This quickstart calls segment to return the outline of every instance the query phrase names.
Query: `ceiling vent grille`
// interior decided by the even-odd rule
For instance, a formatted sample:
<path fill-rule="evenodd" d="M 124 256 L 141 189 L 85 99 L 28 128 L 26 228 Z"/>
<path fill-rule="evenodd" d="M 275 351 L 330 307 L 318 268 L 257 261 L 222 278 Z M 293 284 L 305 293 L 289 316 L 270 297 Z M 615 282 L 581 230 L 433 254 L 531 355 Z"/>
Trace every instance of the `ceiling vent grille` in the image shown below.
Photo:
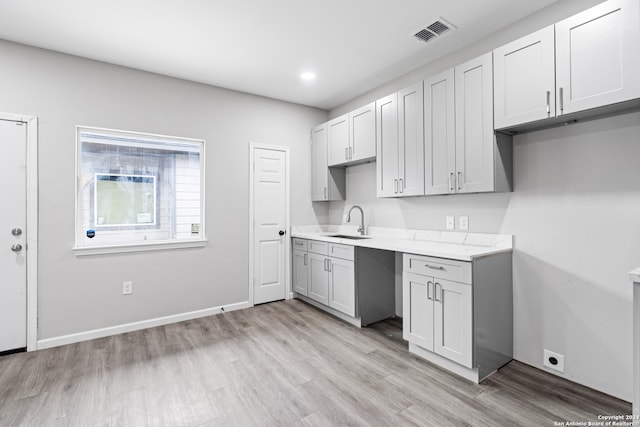
<path fill-rule="evenodd" d="M 428 42 L 436 39 L 448 33 L 456 27 L 442 18 L 438 18 L 438 19 L 431 22 L 410 35 L 423 42 Z"/>

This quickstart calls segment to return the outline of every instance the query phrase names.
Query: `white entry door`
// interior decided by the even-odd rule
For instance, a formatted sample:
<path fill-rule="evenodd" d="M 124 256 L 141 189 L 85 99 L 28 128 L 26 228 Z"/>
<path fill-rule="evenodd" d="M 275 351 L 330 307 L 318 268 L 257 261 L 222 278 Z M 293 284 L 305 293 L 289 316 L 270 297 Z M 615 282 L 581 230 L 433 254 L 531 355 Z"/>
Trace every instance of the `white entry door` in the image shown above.
<path fill-rule="evenodd" d="M 286 295 L 287 279 L 286 270 L 287 264 L 287 244 L 289 237 L 286 233 L 287 227 L 287 154 L 286 150 L 252 147 L 253 153 L 253 184 L 252 188 L 253 208 L 253 282 L 254 304 L 262 303 L 284 299 Z"/>
<path fill-rule="evenodd" d="M 0 352 L 26 347 L 27 322 L 26 315 L 26 188 L 26 160 L 27 126 L 24 122 L 0 120 L 0 148 L 2 152 L 0 159 L 0 195 L 4 205 L 0 212 L 0 270 L 1 274 L 0 289 Z"/>

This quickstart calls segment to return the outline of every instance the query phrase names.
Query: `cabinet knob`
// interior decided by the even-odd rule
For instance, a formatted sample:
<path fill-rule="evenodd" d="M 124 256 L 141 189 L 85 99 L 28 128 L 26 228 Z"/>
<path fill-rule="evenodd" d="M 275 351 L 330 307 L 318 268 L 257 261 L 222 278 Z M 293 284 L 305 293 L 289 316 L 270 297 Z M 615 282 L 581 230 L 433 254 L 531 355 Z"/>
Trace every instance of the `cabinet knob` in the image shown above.
<path fill-rule="evenodd" d="M 277 233 L 281 236 L 285 235 L 286 232 L 283 230 L 281 230 Z"/>

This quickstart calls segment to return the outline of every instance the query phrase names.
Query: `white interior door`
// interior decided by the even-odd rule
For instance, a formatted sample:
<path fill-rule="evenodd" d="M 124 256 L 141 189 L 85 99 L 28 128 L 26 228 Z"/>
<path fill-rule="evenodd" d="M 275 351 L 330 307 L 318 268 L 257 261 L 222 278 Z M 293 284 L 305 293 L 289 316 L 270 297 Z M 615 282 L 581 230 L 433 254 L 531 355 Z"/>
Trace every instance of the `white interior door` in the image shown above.
<path fill-rule="evenodd" d="M 0 145 L 2 152 L 0 159 L 0 182 L 4 183 L 0 188 L 0 192 L 4 206 L 0 211 L 0 269 L 2 276 L 0 284 L 0 352 L 26 347 L 27 322 L 26 315 L 26 188 L 26 157 L 27 127 L 25 123 L 16 121 L 0 120 Z"/>
<path fill-rule="evenodd" d="M 286 295 L 286 244 L 289 238 L 286 234 L 287 226 L 287 193 L 286 189 L 287 171 L 286 163 L 287 159 L 287 151 L 276 149 L 259 148 L 253 147 L 253 226 L 254 264 L 253 268 L 254 304 L 262 303 L 284 299 Z"/>

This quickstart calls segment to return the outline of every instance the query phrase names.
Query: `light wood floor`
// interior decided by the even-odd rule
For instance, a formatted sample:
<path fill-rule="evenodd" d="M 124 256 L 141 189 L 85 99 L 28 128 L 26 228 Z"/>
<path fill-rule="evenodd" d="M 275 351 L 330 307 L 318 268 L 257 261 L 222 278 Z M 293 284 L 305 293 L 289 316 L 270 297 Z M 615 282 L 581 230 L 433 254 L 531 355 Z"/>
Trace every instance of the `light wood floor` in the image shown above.
<path fill-rule="evenodd" d="M 293 300 L 269 304 L 186 322 L 30 353 L 0 357 L 0 426 L 217 426 L 281 426 L 408 426 L 553 426 L 555 421 L 597 421 L 597 415 L 630 414 L 632 405 L 513 361 L 481 384 L 475 385 L 443 371 L 408 353 L 402 337 L 401 321 L 393 319 L 359 330 L 299 301 Z"/>

